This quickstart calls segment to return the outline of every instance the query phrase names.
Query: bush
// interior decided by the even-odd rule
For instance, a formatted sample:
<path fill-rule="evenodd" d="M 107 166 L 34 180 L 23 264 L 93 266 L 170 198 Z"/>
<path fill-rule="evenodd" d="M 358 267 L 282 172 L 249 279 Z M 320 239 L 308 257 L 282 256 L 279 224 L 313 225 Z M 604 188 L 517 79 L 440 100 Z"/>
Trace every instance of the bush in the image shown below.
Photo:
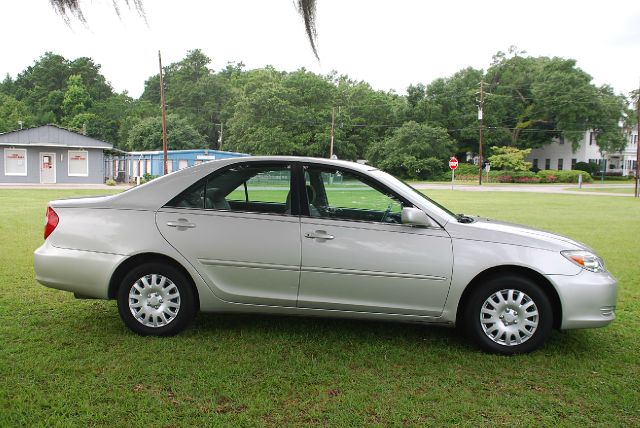
<path fill-rule="evenodd" d="M 573 183 L 577 183 L 579 175 L 582 175 L 583 182 L 587 183 L 593 181 L 592 177 L 584 171 L 580 170 L 543 170 L 539 171 L 537 175 L 541 178 L 541 182 L 546 182 Z M 553 181 L 549 177 L 556 177 Z"/>
<path fill-rule="evenodd" d="M 107 179 L 105 183 L 106 185 L 111 186 L 115 186 L 117 182 L 112 179 Z"/>
<path fill-rule="evenodd" d="M 577 162 L 573 168 L 571 169 L 574 170 L 579 170 L 584 171 L 590 174 L 593 174 L 599 171 L 600 168 L 599 168 L 598 164 L 594 163 L 581 162 Z"/>
<path fill-rule="evenodd" d="M 455 171 L 455 181 L 477 181 L 478 179 L 479 169 L 478 165 L 471 163 L 459 163 L 459 164 Z M 447 167 L 446 171 L 440 175 L 439 179 L 443 181 L 451 181 L 451 170 Z"/>
<path fill-rule="evenodd" d="M 417 159 L 410 157 L 406 157 L 403 165 L 409 177 L 410 178 L 424 180 L 436 179 L 441 174 L 443 167 L 443 162 L 437 158 Z"/>
<path fill-rule="evenodd" d="M 460 176 L 467 175 L 475 175 L 477 178 L 479 171 L 479 166 L 472 163 L 462 163 L 461 161 L 455 171 L 455 173 L 456 177 L 460 175 Z M 450 175 L 450 170 L 449 173 Z"/>
<path fill-rule="evenodd" d="M 635 178 L 631 175 L 627 176 L 609 176 L 605 175 L 605 181 L 633 181 L 634 179 Z M 600 177 L 594 177 L 597 179 Z"/>
<path fill-rule="evenodd" d="M 540 182 L 536 174 L 530 171 L 494 171 L 489 171 L 489 178 L 488 182 L 511 183 L 536 183 Z M 486 178 L 486 172 L 485 175 Z"/>

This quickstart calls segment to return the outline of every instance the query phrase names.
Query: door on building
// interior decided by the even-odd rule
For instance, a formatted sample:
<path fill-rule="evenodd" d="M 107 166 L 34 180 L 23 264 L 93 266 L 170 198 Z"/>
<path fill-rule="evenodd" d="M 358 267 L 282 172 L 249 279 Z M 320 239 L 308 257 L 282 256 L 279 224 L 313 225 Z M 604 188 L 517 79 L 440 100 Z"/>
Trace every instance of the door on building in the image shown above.
<path fill-rule="evenodd" d="M 47 184 L 56 183 L 56 176 L 55 153 L 40 153 L 40 183 Z"/>

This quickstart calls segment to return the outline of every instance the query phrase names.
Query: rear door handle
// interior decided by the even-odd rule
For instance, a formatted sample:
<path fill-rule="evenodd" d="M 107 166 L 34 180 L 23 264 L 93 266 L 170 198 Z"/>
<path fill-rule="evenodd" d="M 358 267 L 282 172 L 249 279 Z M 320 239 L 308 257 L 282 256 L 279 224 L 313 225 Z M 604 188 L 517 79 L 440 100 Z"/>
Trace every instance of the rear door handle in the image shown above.
<path fill-rule="evenodd" d="M 323 230 L 318 230 L 314 232 L 309 232 L 305 233 L 304 237 L 311 239 L 315 239 L 330 240 L 334 239 L 334 235 L 327 234 L 327 232 Z"/>
<path fill-rule="evenodd" d="M 189 223 L 186 219 L 181 218 L 176 221 L 169 221 L 165 224 L 170 227 L 175 227 L 179 229 L 177 230 L 184 230 L 188 228 L 194 228 L 197 226 L 193 223 Z"/>

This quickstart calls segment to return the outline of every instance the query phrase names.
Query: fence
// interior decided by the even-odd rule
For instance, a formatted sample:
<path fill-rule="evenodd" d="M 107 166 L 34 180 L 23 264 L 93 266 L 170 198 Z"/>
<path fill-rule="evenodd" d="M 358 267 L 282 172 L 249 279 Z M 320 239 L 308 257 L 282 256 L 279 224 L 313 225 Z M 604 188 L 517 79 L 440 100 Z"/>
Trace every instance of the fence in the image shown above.
<path fill-rule="evenodd" d="M 133 156 L 110 156 L 105 158 L 104 164 L 105 180 L 110 179 L 120 183 L 129 183 L 135 181 L 137 177 L 143 177 L 148 174 L 154 176 L 163 175 L 163 163 L 162 159 L 137 158 Z M 205 162 L 205 160 L 183 159 L 168 159 L 167 166 L 168 173 Z"/>

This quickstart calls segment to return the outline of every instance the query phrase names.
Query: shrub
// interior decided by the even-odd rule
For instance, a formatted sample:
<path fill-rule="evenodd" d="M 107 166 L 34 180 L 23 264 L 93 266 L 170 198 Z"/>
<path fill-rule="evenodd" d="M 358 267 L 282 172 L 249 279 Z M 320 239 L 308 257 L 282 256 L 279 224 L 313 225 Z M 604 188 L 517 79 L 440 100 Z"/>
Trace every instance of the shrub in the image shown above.
<path fill-rule="evenodd" d="M 533 180 L 537 177 L 536 174 L 530 171 L 489 171 L 489 178 L 488 182 L 511 183 L 515 182 L 520 183 L 524 183 L 539 182 L 539 180 Z M 484 176 L 486 177 L 486 173 Z"/>
<path fill-rule="evenodd" d="M 495 169 L 502 170 L 527 171 L 531 168 L 532 164 L 524 160 L 531 153 L 532 149 L 519 149 L 515 147 L 504 146 L 500 147 L 492 145 L 491 150 L 492 155 L 488 157 L 488 160 Z"/>
<path fill-rule="evenodd" d="M 567 183 L 577 183 L 579 175 L 582 175 L 583 179 L 585 183 L 593 181 L 592 177 L 584 171 L 580 170 L 544 170 L 540 171 L 536 174 L 540 177 L 542 182 L 546 182 L 548 183 L 552 182 Z M 554 181 L 550 181 L 550 177 L 555 177 Z"/>
<path fill-rule="evenodd" d="M 578 162 L 573 166 L 572 170 L 579 170 L 584 171 L 590 174 L 592 174 L 597 173 L 600 169 L 599 165 L 595 163 L 589 162 L 591 163 L 585 162 Z"/>
<path fill-rule="evenodd" d="M 115 186 L 117 182 L 112 179 L 107 179 L 105 183 L 106 185 L 111 186 Z"/>
<path fill-rule="evenodd" d="M 541 178 L 539 177 L 533 176 L 535 177 L 514 177 L 514 182 L 519 183 L 539 183 L 541 182 Z"/>
<path fill-rule="evenodd" d="M 417 159 L 410 157 L 406 157 L 403 164 L 406 172 L 409 178 L 425 180 L 436 179 L 441 174 L 443 167 L 443 162 L 437 158 Z"/>
<path fill-rule="evenodd" d="M 609 176 L 605 175 L 605 181 L 630 181 L 634 180 L 634 177 L 632 175 L 626 176 Z"/>
<path fill-rule="evenodd" d="M 472 163 L 463 163 L 461 161 L 455 171 L 455 173 L 456 177 L 466 175 L 475 175 L 477 178 L 479 171 L 479 166 Z"/>

